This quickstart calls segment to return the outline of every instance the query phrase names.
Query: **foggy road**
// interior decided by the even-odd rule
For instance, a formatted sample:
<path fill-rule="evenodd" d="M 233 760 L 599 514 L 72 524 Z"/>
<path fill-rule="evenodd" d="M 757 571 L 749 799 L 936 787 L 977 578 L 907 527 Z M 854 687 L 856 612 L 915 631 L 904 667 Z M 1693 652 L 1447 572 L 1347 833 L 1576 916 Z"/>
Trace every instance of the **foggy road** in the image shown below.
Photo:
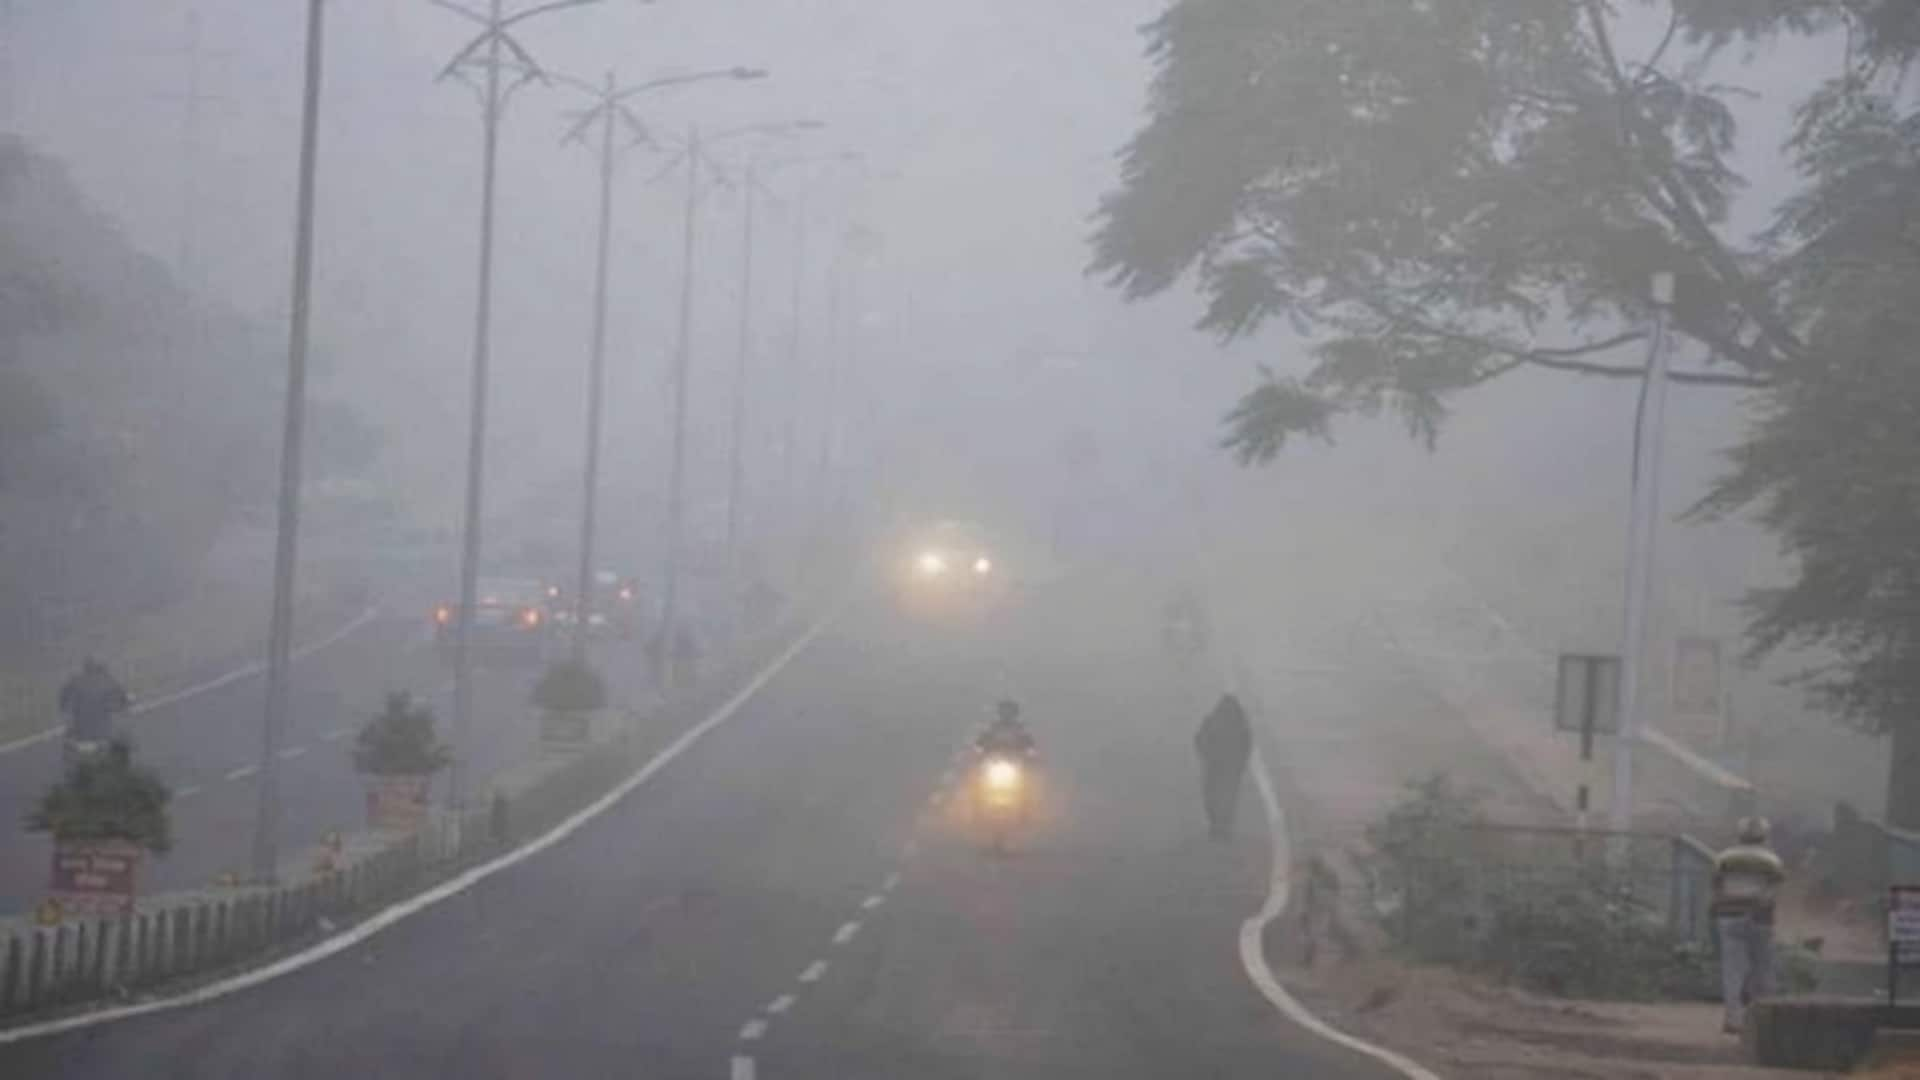
<path fill-rule="evenodd" d="M 943 632 L 856 610 L 820 639 L 730 721 L 571 839 L 324 962 L 218 1002 L 0 1048 L 0 1072 L 47 1077 L 194 1076 L 1102 1077 L 1253 1076 L 1377 1077 L 1388 1074 L 1289 1027 L 1246 980 L 1234 946 L 1241 919 L 1258 907 L 1266 885 L 1266 837 L 1249 794 L 1238 842 L 1208 843 L 1199 817 L 1185 705 L 1160 657 L 1119 641 L 1097 646 L 1039 618 L 1022 634 Z M 1045 796 L 1033 828 L 1002 858 L 980 851 L 951 807 L 958 755 L 1000 693 L 1020 698 L 1040 739 Z"/>
<path fill-rule="evenodd" d="M 350 757 L 354 734 L 390 690 L 408 690 L 431 701 L 441 718 L 443 738 L 450 700 L 449 671 L 438 659 L 419 617 L 380 616 L 298 661 L 293 668 L 289 722 L 281 747 L 281 851 L 290 856 L 334 829 L 353 830 L 365 823 L 364 787 Z M 246 870 L 256 806 L 265 681 L 255 673 L 169 702 L 121 721 L 140 755 L 174 790 L 174 850 L 148 862 L 142 872 L 141 891 L 150 893 L 206 885 L 225 872 Z M 25 831 L 24 819 L 61 767 L 61 742 L 50 739 L 0 756 L 0 915 L 28 909 L 44 895 L 51 849 L 49 837 Z M 478 777 L 526 752 L 534 736 L 524 703 L 536 670 L 477 671 L 473 754 Z"/>

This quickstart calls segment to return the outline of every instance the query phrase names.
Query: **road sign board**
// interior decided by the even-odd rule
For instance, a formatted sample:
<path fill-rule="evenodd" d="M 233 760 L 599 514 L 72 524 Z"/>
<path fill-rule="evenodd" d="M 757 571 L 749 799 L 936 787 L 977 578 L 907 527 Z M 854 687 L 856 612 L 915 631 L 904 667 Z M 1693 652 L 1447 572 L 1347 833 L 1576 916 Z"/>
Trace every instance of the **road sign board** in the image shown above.
<path fill-rule="evenodd" d="M 1562 731 L 1612 734 L 1617 730 L 1620 675 L 1619 657 L 1603 655 L 1563 654 L 1559 657 L 1556 692 L 1555 728 Z"/>
<path fill-rule="evenodd" d="M 1920 961 L 1920 942 L 1920 885 L 1894 885 L 1889 888 L 1887 924 L 1888 941 L 1902 962 Z"/>

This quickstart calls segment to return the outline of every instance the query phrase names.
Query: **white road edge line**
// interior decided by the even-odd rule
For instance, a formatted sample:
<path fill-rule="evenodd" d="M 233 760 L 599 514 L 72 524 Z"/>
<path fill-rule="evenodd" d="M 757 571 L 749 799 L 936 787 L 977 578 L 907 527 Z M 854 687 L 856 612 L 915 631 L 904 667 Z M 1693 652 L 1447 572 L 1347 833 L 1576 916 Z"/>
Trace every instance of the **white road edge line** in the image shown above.
<path fill-rule="evenodd" d="M 782 994 L 771 1002 L 766 1008 L 766 1012 L 771 1015 L 781 1015 L 788 1011 L 797 1001 L 793 994 Z"/>
<path fill-rule="evenodd" d="M 766 1033 L 768 1026 L 767 1020 L 756 1018 L 745 1023 L 742 1027 L 738 1036 L 741 1041 L 757 1041 Z"/>
<path fill-rule="evenodd" d="M 847 944 L 856 936 L 860 929 L 861 924 L 857 921 L 849 921 L 842 924 L 835 933 L 832 940 L 834 945 L 839 946 Z"/>
<path fill-rule="evenodd" d="M 749 1056 L 738 1055 L 731 1058 L 730 1080 L 756 1080 L 757 1075 L 755 1059 Z"/>
<path fill-rule="evenodd" d="M 209 680 L 157 698 L 139 700 L 125 713 L 129 719 L 220 688 L 265 671 L 264 662 L 256 661 Z M 363 627 L 379 615 L 378 609 L 371 606 L 326 637 L 294 650 L 290 656 L 297 660 L 332 646 Z M 64 730 L 64 725 L 57 725 L 0 745 L 0 755 L 17 751 L 58 737 Z"/>
<path fill-rule="evenodd" d="M 1268 822 L 1272 846 L 1268 894 L 1260 910 L 1242 923 L 1239 939 L 1239 954 L 1249 979 L 1280 1012 L 1298 1026 L 1327 1041 L 1379 1061 L 1411 1080 L 1440 1080 L 1437 1074 L 1402 1055 L 1335 1029 L 1301 1005 L 1280 983 L 1267 962 L 1263 943 L 1266 926 L 1284 913 L 1289 898 L 1291 854 L 1285 817 L 1278 800 L 1275 785 L 1257 746 L 1252 755 L 1250 771 Z"/>
<path fill-rule="evenodd" d="M 685 732 L 619 785 L 530 843 L 466 871 L 422 893 L 384 909 L 342 933 L 268 965 L 193 989 L 178 996 L 100 1010 L 96 1012 L 0 1030 L 0 1045 L 211 1001 L 267 982 L 316 963 L 359 944 L 392 925 L 556 845 L 607 810 L 684 753 L 711 730 L 726 722 L 810 645 L 839 615 L 845 604 L 830 609 L 741 689 L 699 724 Z"/>
<path fill-rule="evenodd" d="M 798 980 L 802 983 L 814 983 L 824 976 L 828 966 L 824 960 L 816 960 L 811 964 L 799 975 Z"/>

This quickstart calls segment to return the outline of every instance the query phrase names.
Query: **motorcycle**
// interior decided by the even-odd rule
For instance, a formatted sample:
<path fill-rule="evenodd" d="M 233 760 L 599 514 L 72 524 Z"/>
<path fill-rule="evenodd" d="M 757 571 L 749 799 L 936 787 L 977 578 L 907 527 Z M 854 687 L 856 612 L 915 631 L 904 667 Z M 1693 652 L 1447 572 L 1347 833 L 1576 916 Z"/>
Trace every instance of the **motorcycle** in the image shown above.
<path fill-rule="evenodd" d="M 973 783 L 973 801 L 976 823 L 983 832 L 985 846 L 995 854 L 1005 854 L 1013 830 L 1024 826 L 1029 817 L 1032 799 L 1031 753 L 1023 755 L 1004 752 L 990 752 L 983 755 L 975 772 Z"/>

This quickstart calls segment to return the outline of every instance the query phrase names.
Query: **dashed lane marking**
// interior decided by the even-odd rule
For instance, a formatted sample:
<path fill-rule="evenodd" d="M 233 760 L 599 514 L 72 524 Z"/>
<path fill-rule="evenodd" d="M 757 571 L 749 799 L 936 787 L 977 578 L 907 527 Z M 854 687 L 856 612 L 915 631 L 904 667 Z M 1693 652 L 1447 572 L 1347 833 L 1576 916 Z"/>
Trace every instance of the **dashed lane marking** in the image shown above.
<path fill-rule="evenodd" d="M 884 903 L 885 897 L 880 894 L 872 894 L 865 898 L 861 905 L 862 910 L 870 911 L 877 908 Z"/>
<path fill-rule="evenodd" d="M 791 994 L 782 994 L 771 1002 L 766 1008 L 766 1012 L 771 1015 L 780 1015 L 785 1013 L 795 1004 L 796 998 Z"/>
<path fill-rule="evenodd" d="M 201 793 L 203 789 L 200 785 L 190 785 L 177 789 L 174 793 L 175 799 L 184 799 L 193 797 Z"/>
<path fill-rule="evenodd" d="M 769 1024 L 764 1020 L 756 1018 L 745 1023 L 739 1033 L 739 1040 L 744 1041 L 758 1041 L 765 1033 Z"/>
<path fill-rule="evenodd" d="M 900 872 L 890 872 L 883 883 L 882 888 L 883 892 L 891 892 L 899 885 L 901 878 Z"/>
<path fill-rule="evenodd" d="M 237 781 L 253 775 L 258 771 L 258 765 L 249 765 L 239 766 L 225 774 L 225 779 L 229 781 Z"/>
<path fill-rule="evenodd" d="M 305 746 L 295 746 L 280 750 L 278 756 L 282 759 L 289 760 L 297 758 L 307 753 L 309 748 Z"/>
<path fill-rule="evenodd" d="M 828 966 L 825 960 L 816 960 L 801 973 L 798 978 L 801 983 L 809 984 L 817 982 L 827 971 Z"/>
<path fill-rule="evenodd" d="M 738 1055 L 731 1058 L 730 1080 L 756 1080 L 757 1075 L 755 1059 L 748 1056 Z"/>
<path fill-rule="evenodd" d="M 856 936 L 860 929 L 860 923 L 856 921 L 848 921 L 840 926 L 833 936 L 833 944 L 838 946 L 847 944 Z"/>

